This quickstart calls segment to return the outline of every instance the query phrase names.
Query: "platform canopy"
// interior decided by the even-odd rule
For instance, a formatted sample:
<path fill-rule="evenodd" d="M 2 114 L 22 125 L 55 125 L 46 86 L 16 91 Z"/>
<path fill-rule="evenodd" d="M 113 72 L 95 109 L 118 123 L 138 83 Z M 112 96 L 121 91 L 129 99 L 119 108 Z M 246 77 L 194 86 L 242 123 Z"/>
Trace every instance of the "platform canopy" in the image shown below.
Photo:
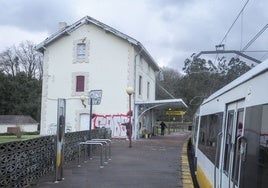
<path fill-rule="evenodd" d="M 186 110 L 188 107 L 184 102 L 182 99 L 164 99 L 166 100 L 162 100 L 146 101 L 137 101 L 136 100 L 135 105 L 138 106 L 138 114 L 139 116 L 143 114 L 145 112 L 152 109 L 165 110 Z"/>

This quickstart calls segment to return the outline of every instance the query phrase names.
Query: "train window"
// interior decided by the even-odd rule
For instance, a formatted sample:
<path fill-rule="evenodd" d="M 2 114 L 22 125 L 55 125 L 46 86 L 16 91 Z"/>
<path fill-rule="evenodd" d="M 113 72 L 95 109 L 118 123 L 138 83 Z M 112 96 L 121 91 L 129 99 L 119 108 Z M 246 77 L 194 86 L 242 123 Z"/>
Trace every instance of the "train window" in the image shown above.
<path fill-rule="evenodd" d="M 259 168 L 258 175 L 259 173 L 259 179 L 258 184 L 262 186 L 260 187 L 268 187 L 268 146 L 268 105 L 264 105 L 263 108 L 262 112 L 262 116 L 261 129 L 260 136 L 259 141 L 260 139 L 259 146 L 259 155 L 258 159 L 259 165 L 258 164 Z"/>
<path fill-rule="evenodd" d="M 235 170 L 235 169 L 239 169 L 239 151 L 235 151 L 237 150 L 236 146 L 237 144 L 237 140 L 241 135 L 242 137 L 243 125 L 244 111 L 243 109 L 239 109 L 237 113 L 236 130 L 235 128 L 236 133 L 235 134 L 236 138 L 235 136 L 234 151 L 234 156 L 233 163 L 232 168 L 233 166 L 232 172 L 232 176 L 233 180 L 235 177 L 235 179 L 236 184 L 238 180 L 238 176 L 239 170 Z M 239 148 L 240 150 L 240 147 Z"/>
<path fill-rule="evenodd" d="M 199 143 L 198 147 L 209 159 L 213 164 L 215 161 L 216 152 L 216 148 L 218 140 L 217 141 L 217 136 L 221 129 L 222 125 L 223 113 L 216 113 L 218 114 L 214 114 L 203 116 L 201 118 L 199 134 Z M 217 158 L 217 164 L 216 164 L 218 167 L 218 162 L 219 160 Z"/>
<path fill-rule="evenodd" d="M 259 105 L 247 108 L 245 112 L 244 132 L 244 136 L 247 140 L 247 148 L 245 160 L 241 162 L 240 183 L 240 187 L 249 188 L 253 187 L 264 188 L 268 187 L 268 128 L 268 104 L 263 105 Z"/>
<path fill-rule="evenodd" d="M 206 128 L 207 120 L 207 116 L 203 116 L 202 115 L 200 124 L 199 137 L 199 144 L 205 145 L 205 140 Z"/>
<path fill-rule="evenodd" d="M 197 137 L 197 133 L 198 123 L 199 116 L 196 116 L 194 119 L 193 127 L 194 125 L 193 130 L 193 142 L 195 143 Z"/>
<path fill-rule="evenodd" d="M 227 127 L 225 138 L 226 142 L 225 143 L 224 162 L 223 168 L 225 172 L 228 172 L 229 168 L 230 155 L 231 151 L 231 142 L 233 126 L 234 116 L 234 111 L 229 111 L 227 117 L 227 125 L 226 129 Z"/>

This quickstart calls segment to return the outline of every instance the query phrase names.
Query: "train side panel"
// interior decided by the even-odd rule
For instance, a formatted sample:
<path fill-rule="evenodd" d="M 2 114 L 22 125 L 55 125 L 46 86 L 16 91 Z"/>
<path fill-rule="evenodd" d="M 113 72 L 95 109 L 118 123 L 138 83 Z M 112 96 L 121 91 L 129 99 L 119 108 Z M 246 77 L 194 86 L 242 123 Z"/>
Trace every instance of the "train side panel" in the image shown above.
<path fill-rule="evenodd" d="M 198 149 L 196 154 L 198 157 L 197 170 L 196 175 L 198 183 L 200 187 L 201 188 L 212 188 L 213 176 L 213 172 L 209 169 L 213 169 L 214 167 L 214 166 L 211 162 L 207 160 L 206 156 L 199 150 Z"/>
<path fill-rule="evenodd" d="M 261 188 L 268 187 L 268 108 L 268 60 L 264 64 L 249 72 L 217 92 L 204 101 L 200 107 L 199 116 L 199 120 L 195 142 L 195 146 L 197 162 L 197 178 L 201 188 L 214 187 L 218 187 L 222 188 L 229 187 L 241 187 L 245 188 L 254 187 L 259 187 Z"/>

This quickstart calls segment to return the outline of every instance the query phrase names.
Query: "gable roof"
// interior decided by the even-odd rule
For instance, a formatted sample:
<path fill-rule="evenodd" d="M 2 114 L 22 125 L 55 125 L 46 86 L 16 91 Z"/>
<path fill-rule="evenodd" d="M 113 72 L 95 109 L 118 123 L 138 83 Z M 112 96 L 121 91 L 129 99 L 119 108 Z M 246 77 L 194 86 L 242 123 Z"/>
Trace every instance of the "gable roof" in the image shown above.
<path fill-rule="evenodd" d="M 159 71 L 160 69 L 157 64 L 149 53 L 141 43 L 135 39 L 111 27 L 89 16 L 86 16 L 81 19 L 73 24 L 69 26 L 67 26 L 53 34 L 47 38 L 42 42 L 36 46 L 36 50 L 37 50 L 43 53 L 47 46 L 58 39 L 66 35 L 68 35 L 75 30 L 82 26 L 86 24 L 93 24 L 103 29 L 108 32 L 112 33 L 116 36 L 128 41 L 129 43 L 133 45 L 136 50 L 148 61 L 155 71 Z"/>
<path fill-rule="evenodd" d="M 3 124 L 37 124 L 37 123 L 31 116 L 23 115 L 0 115 L 0 125 Z"/>

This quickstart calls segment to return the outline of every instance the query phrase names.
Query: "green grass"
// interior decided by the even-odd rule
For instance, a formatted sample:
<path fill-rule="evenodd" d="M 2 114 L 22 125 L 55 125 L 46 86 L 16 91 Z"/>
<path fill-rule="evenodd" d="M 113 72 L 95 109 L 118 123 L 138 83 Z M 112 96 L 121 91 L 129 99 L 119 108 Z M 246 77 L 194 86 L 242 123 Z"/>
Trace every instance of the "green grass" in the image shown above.
<path fill-rule="evenodd" d="M 22 135 L 21 138 L 17 138 L 17 136 L 13 135 L 11 136 L 0 136 L 0 143 L 8 142 L 17 141 L 25 140 L 35 138 L 39 136 L 40 135 Z"/>

